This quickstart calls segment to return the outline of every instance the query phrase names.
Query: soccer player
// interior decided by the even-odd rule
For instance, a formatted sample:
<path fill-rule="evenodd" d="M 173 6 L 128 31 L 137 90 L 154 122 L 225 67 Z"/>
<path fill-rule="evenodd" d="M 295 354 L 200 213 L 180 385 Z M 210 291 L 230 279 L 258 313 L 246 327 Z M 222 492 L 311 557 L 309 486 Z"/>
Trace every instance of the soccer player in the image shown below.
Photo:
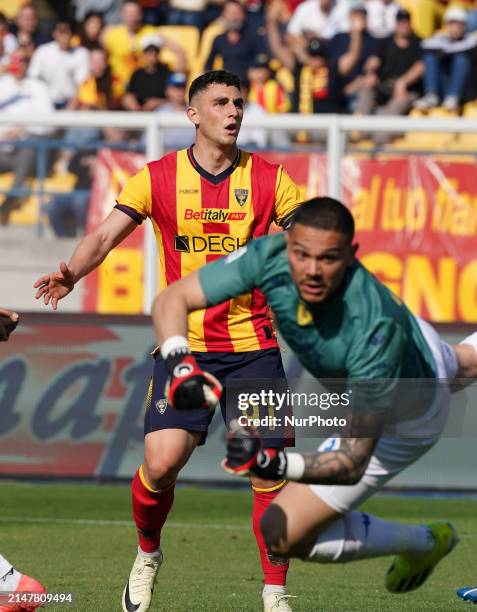
<path fill-rule="evenodd" d="M 9 597 L 16 594 L 20 596 L 23 594 L 36 594 L 40 595 L 46 593 L 46 589 L 36 580 L 28 575 L 22 574 L 15 569 L 7 559 L 0 554 L 0 612 L 34 612 L 38 607 L 42 607 L 41 603 L 36 605 L 20 601 L 18 602 L 10 601 Z M 0 312 L 5 312 L 1 308 Z"/>
<path fill-rule="evenodd" d="M 45 589 L 38 581 L 31 577 L 20 573 L 9 563 L 7 559 L 0 554 L 0 612 L 34 612 L 38 606 L 29 606 L 19 601 L 17 606 L 15 602 L 9 603 L 5 597 L 2 598 L 2 594 L 38 593 L 39 594 L 46 593 Z M 10 310 L 0 307 L 0 341 L 7 341 L 19 322 L 19 314 Z"/>
<path fill-rule="evenodd" d="M 238 150 L 236 143 L 242 120 L 244 103 L 238 77 L 225 71 L 211 71 L 199 77 L 190 86 L 187 114 L 196 129 L 195 144 L 189 149 L 171 153 L 147 165 L 127 182 L 118 198 L 116 207 L 97 229 L 83 238 L 68 264 L 61 262 L 59 271 L 42 277 L 34 284 L 38 289 L 36 297 L 53 307 L 73 289 L 75 283 L 101 263 L 110 250 L 147 218 L 151 218 L 156 234 L 160 260 L 161 288 L 224 254 L 231 253 L 254 237 L 266 234 L 272 221 L 283 227 L 302 200 L 299 190 L 280 165 L 270 164 L 259 156 Z M 196 447 L 204 443 L 213 413 L 199 404 L 195 410 L 180 413 L 168 406 L 164 396 L 164 385 L 169 371 L 164 358 L 183 349 L 172 339 L 155 356 L 154 374 L 148 396 L 145 420 L 145 461 L 134 476 L 132 487 L 133 512 L 139 539 L 138 554 L 123 594 L 123 610 L 148 610 L 156 576 L 163 559 L 160 544 L 161 531 L 173 503 L 176 477 Z M 227 377 L 285 379 L 277 342 L 264 297 L 259 291 L 253 291 L 216 307 L 194 313 L 190 320 L 189 343 L 199 363 L 223 382 Z M 258 526 L 263 513 L 285 483 L 283 479 L 269 481 L 252 477 L 254 498 L 253 523 L 265 579 L 263 594 L 264 610 L 289 611 L 285 583 L 288 564 L 282 560 L 270 561 Z M 283 440 L 269 440 L 270 445 L 283 445 Z"/>
<path fill-rule="evenodd" d="M 183 352 L 169 382 L 169 400 L 173 403 L 185 384 L 191 396 L 194 385 L 199 395 L 206 378 L 187 350 L 187 314 L 198 308 L 210 307 L 247 292 L 261 289 L 273 311 L 276 325 L 305 368 L 317 379 L 342 379 L 347 384 L 368 382 L 363 391 L 368 391 L 374 416 L 368 429 L 359 430 L 364 437 L 330 438 L 316 454 L 286 453 L 282 450 L 261 448 L 259 439 L 249 431 L 231 433 L 224 468 L 241 476 L 251 472 L 263 478 L 291 480 L 264 515 L 260 525 L 268 549 L 274 555 L 327 563 L 397 554 L 384 581 L 389 592 L 406 592 L 421 586 L 438 562 L 459 542 L 454 528 L 446 522 L 415 526 L 388 521 L 354 510 L 386 483 L 430 449 L 438 439 L 446 422 L 450 396 L 449 382 L 456 377 L 471 380 L 477 375 L 477 333 L 453 348 L 442 341 L 429 324 L 413 316 L 400 301 L 355 259 L 354 219 L 346 207 L 332 198 L 317 198 L 303 204 L 296 213 L 287 233 L 258 239 L 236 253 L 205 266 L 158 295 L 152 308 L 157 340 L 166 351 L 173 341 Z M 411 378 L 434 382 L 426 404 L 399 422 L 385 423 L 385 418 L 392 405 L 394 395 L 413 383 L 400 381 Z M 373 416 L 360 413 L 358 404 L 354 414 L 363 419 Z M 185 375 L 180 363 L 189 365 L 190 373 Z M 167 363 L 174 355 L 165 355 Z M 422 384 L 425 390 L 432 383 Z"/>

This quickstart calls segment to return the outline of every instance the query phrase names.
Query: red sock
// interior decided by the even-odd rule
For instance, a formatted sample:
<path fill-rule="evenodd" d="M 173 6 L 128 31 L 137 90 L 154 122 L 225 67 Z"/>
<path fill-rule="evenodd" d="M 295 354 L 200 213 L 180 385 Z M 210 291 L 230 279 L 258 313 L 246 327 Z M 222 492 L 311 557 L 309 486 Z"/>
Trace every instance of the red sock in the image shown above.
<path fill-rule="evenodd" d="M 283 485 L 277 489 L 267 490 L 262 489 L 258 490 L 252 487 L 254 497 L 253 514 L 253 529 L 259 550 L 261 564 L 264 576 L 264 583 L 268 585 L 276 585 L 285 586 L 289 562 L 277 559 L 278 565 L 272 564 L 269 559 L 261 531 L 260 530 L 260 522 L 264 513 L 281 489 Z"/>
<path fill-rule="evenodd" d="M 165 522 L 173 503 L 175 483 L 173 483 L 163 490 L 154 491 L 146 485 L 145 481 L 142 475 L 142 465 L 136 473 L 132 482 L 132 505 L 134 521 L 137 527 L 139 544 L 140 548 L 145 552 L 155 552 L 160 545 L 161 530 Z"/>

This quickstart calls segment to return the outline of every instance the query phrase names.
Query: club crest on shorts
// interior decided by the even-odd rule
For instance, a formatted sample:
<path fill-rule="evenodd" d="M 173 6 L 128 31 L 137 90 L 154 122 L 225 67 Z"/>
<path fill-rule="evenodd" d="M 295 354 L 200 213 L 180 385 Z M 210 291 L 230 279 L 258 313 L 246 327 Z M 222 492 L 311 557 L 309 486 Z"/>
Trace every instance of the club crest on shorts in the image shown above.
<path fill-rule="evenodd" d="M 237 203 L 241 206 L 245 204 L 248 197 L 249 190 L 247 189 L 234 189 L 234 192 Z"/>
<path fill-rule="evenodd" d="M 155 402 L 155 406 L 158 411 L 160 414 L 164 414 L 165 411 L 167 407 L 167 401 L 165 398 L 161 398 L 163 399 L 160 399 Z"/>

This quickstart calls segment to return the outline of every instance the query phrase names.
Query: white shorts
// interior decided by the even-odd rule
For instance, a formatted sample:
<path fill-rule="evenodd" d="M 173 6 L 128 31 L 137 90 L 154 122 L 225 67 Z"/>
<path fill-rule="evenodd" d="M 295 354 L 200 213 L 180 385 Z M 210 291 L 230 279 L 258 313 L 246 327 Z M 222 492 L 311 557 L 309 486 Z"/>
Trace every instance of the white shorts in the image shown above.
<path fill-rule="evenodd" d="M 353 486 L 333 485 L 309 485 L 311 490 L 337 512 L 344 513 L 357 507 L 378 491 L 391 479 L 426 453 L 438 440 L 446 423 L 450 398 L 449 387 L 442 381 L 454 379 L 457 371 L 457 360 L 453 349 L 441 339 L 432 327 L 424 321 L 418 318 L 419 325 L 433 355 L 437 377 L 440 381 L 434 400 L 425 415 L 415 421 L 403 423 L 399 435 L 404 437 L 386 437 L 385 431 L 378 442 L 364 474 L 360 481 Z M 339 449 L 340 438 L 330 438 L 319 447 L 319 451 Z"/>

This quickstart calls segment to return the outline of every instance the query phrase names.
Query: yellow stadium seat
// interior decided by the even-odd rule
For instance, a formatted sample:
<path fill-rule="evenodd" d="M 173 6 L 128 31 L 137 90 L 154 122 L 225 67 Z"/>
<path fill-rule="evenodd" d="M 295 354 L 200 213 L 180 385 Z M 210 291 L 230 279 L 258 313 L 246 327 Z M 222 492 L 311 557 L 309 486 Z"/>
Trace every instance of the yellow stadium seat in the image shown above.
<path fill-rule="evenodd" d="M 477 132 L 470 132 L 468 133 L 462 133 L 456 136 L 456 140 L 452 147 L 453 150 L 468 152 L 477 152 Z M 469 119 L 477 119 L 477 101 L 464 104 L 463 113 L 463 117 Z"/>
<path fill-rule="evenodd" d="M 197 56 L 199 47 L 199 30 L 193 26 L 158 26 L 157 33 L 167 39 L 181 46 L 184 51 L 186 57 L 188 70 L 191 71 L 197 60 Z M 161 50 L 160 55 L 160 60 L 173 68 L 171 69 L 176 69 L 176 56 L 172 51 L 166 48 Z"/>
<path fill-rule="evenodd" d="M 10 219 L 10 224 L 27 225 L 33 225 L 39 222 L 39 217 L 40 205 L 38 195 L 33 194 L 25 200 L 20 208 L 12 212 Z M 74 174 L 67 173 L 55 175 L 44 180 L 44 190 L 47 192 L 69 192 L 74 189 L 77 178 Z M 13 173 L 5 173 L 0 175 L 0 188 L 7 190 L 13 181 Z M 40 187 L 38 180 L 34 179 L 27 184 L 31 190 L 37 191 Z M 5 195 L 2 193 L 1 200 L 5 200 Z M 50 198 L 46 194 L 44 198 Z"/>
<path fill-rule="evenodd" d="M 450 147 L 455 141 L 455 137 L 454 133 L 444 132 L 409 132 L 401 139 L 396 140 L 392 145 L 393 149 L 433 150 L 437 150 Z M 414 109 L 410 112 L 410 117 L 449 118 L 457 117 L 457 113 L 440 108 L 434 108 L 427 113 Z"/>

